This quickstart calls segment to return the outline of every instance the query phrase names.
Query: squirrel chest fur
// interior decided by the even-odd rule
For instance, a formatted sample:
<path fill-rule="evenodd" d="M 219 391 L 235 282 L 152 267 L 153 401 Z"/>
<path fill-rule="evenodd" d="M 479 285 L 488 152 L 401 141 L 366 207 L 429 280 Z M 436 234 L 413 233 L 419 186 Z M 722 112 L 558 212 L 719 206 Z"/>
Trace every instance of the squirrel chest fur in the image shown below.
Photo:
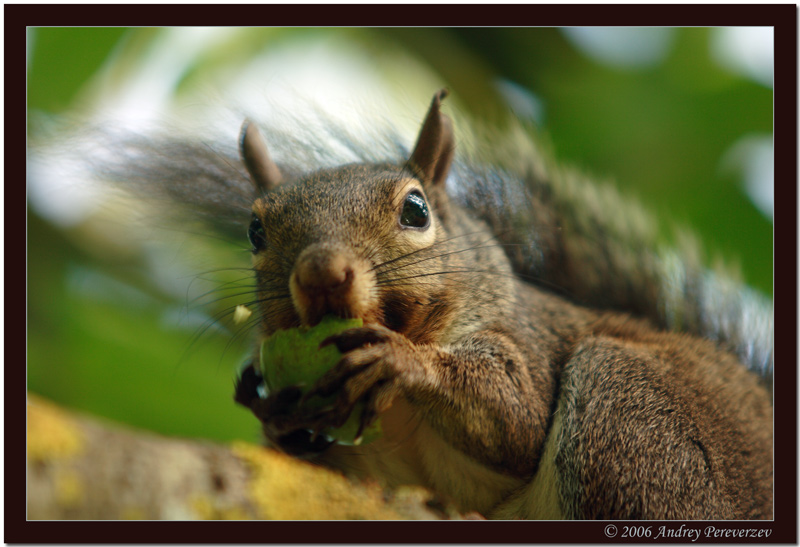
<path fill-rule="evenodd" d="M 734 354 L 704 338 L 660 329 L 647 320 L 622 313 L 586 307 L 525 280 L 514 272 L 506 248 L 489 226 L 460 208 L 444 190 L 453 159 L 454 143 L 449 119 L 440 113 L 441 92 L 435 96 L 412 153 L 403 164 L 354 164 L 301 176 L 286 175 L 271 159 L 254 125 L 244 125 L 240 151 L 259 196 L 253 204 L 249 231 L 260 311 L 259 335 L 264 338 L 279 329 L 316 325 L 326 314 L 362 319 L 364 325 L 329 338 L 343 354 L 341 361 L 312 387 L 310 394 L 335 395 L 337 402 L 322 410 L 304 411 L 298 390 L 290 387 L 261 399 L 255 387 L 261 380 L 251 365 L 237 384 L 236 398 L 260 419 L 270 444 L 284 451 L 387 484 L 423 484 L 453 501 L 459 509 L 498 518 L 749 519 L 772 517 L 772 408 L 768 392 Z M 364 447 L 335 445 L 315 434 L 325 427 L 342 425 L 357 403 L 363 403 L 362 428 L 381 418 L 384 435 Z"/>

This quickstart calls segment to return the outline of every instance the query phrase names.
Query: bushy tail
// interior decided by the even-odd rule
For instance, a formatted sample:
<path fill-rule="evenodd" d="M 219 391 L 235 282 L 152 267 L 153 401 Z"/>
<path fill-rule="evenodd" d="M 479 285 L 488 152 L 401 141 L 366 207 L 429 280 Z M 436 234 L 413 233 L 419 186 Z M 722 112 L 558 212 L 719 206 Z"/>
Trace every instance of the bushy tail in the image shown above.
<path fill-rule="evenodd" d="M 591 180 L 579 173 L 556 165 L 542 155 L 530 138 L 519 133 L 506 140 L 514 153 L 502 152 L 498 161 L 472 158 L 459 164 L 455 170 L 453 187 L 460 200 L 491 225 L 508 252 L 516 271 L 536 284 L 558 291 L 580 303 L 599 308 L 626 311 L 649 319 L 662 328 L 699 335 L 717 341 L 732 351 L 771 388 L 773 369 L 773 306 L 767 298 L 739 282 L 728 271 L 711 271 L 703 266 L 698 245 L 689 235 L 680 235 L 677 247 L 669 247 L 658 239 L 658 228 L 653 217 L 610 185 Z"/>

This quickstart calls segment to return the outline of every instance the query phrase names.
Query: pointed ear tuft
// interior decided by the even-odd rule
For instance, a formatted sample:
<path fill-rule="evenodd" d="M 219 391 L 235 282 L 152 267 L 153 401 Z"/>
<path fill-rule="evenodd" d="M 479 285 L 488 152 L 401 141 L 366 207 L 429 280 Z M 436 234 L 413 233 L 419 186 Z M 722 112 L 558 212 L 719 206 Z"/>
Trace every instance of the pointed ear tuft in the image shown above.
<path fill-rule="evenodd" d="M 256 188 L 262 192 L 266 192 L 276 187 L 281 183 L 283 178 L 279 169 L 269 155 L 267 147 L 259 130 L 250 120 L 245 120 L 241 129 L 239 143 L 240 155 Z"/>
<path fill-rule="evenodd" d="M 454 142 L 452 124 L 449 118 L 440 112 L 441 101 L 448 95 L 448 89 L 442 89 L 434 95 L 432 102 L 413 151 L 409 160 L 409 165 L 425 184 L 442 185 L 446 179 L 453 158 Z"/>

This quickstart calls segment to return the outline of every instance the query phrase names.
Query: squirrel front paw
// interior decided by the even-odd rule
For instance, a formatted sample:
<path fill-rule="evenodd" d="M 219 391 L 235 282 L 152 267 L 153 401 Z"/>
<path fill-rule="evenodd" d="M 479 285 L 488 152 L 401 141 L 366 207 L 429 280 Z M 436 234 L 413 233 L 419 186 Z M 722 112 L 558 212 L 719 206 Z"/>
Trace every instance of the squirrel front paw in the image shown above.
<path fill-rule="evenodd" d="M 318 454 L 330 446 L 332 441 L 315 435 L 307 429 L 303 429 L 296 416 L 296 403 L 301 397 L 302 393 L 299 387 L 292 386 L 279 390 L 263 398 L 259 392 L 259 386 L 263 384 L 263 379 L 252 363 L 243 369 L 239 378 L 236 382 L 234 399 L 238 403 L 248 408 L 262 423 L 265 436 L 271 445 L 291 455 L 303 457 Z"/>
<path fill-rule="evenodd" d="M 402 390 L 402 382 L 414 366 L 414 346 L 405 336 L 380 325 L 370 325 L 343 331 L 324 340 L 320 347 L 333 344 L 343 355 L 339 362 L 318 380 L 300 400 L 299 405 L 301 409 L 306 401 L 315 396 L 337 396 L 334 403 L 305 417 L 314 431 L 318 432 L 327 427 L 342 427 L 358 402 L 363 402 L 363 407 L 357 437 L 377 419 L 378 415 L 388 409 Z"/>
<path fill-rule="evenodd" d="M 363 403 L 356 439 L 375 422 L 380 414 L 388 409 L 398 395 L 411 386 L 421 370 L 417 348 L 403 335 L 380 325 L 368 325 L 363 327 L 345 330 L 324 340 L 320 346 L 333 345 L 343 354 L 340 360 L 303 395 L 299 387 L 288 387 L 274 392 L 263 398 L 258 395 L 257 386 L 262 380 L 252 365 L 244 369 L 236 388 L 236 401 L 250 409 L 262 423 L 265 434 L 270 443 L 293 455 L 302 455 L 325 450 L 332 442 L 321 434 L 326 428 L 339 428 L 347 421 L 357 403 Z M 314 396 L 335 397 L 332 403 L 321 408 L 304 404 Z"/>

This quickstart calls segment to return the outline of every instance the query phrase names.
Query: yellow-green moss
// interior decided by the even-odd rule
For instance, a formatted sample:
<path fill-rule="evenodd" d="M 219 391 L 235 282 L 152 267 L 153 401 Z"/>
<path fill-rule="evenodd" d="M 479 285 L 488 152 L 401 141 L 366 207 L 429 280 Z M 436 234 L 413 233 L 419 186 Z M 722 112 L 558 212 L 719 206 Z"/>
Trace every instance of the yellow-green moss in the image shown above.
<path fill-rule="evenodd" d="M 145 510 L 139 507 L 127 507 L 122 510 L 120 516 L 120 520 L 143 520 L 147 519 L 147 514 Z"/>
<path fill-rule="evenodd" d="M 344 477 L 333 472 L 310 465 L 273 451 L 257 446 L 237 443 L 232 446 L 232 451 L 247 464 L 251 471 L 248 493 L 251 500 L 257 508 L 259 518 L 275 520 L 364 520 L 394 520 L 403 517 L 386 506 L 381 489 L 375 485 L 355 485 Z"/>
<path fill-rule="evenodd" d="M 202 495 L 197 495 L 189 501 L 189 505 L 199 520 L 247 520 L 251 518 L 247 511 L 239 507 L 234 507 L 222 508 L 215 506 L 214 502 L 210 497 Z"/>
<path fill-rule="evenodd" d="M 77 507 L 84 501 L 85 493 L 85 489 L 84 484 L 78 474 L 73 471 L 63 470 L 55 476 L 54 492 L 57 503 L 63 507 Z"/>
<path fill-rule="evenodd" d="M 84 447 L 84 439 L 78 427 L 56 407 L 38 398 L 29 395 L 27 406 L 27 453 L 30 461 L 47 461 L 72 457 L 81 453 Z"/>

